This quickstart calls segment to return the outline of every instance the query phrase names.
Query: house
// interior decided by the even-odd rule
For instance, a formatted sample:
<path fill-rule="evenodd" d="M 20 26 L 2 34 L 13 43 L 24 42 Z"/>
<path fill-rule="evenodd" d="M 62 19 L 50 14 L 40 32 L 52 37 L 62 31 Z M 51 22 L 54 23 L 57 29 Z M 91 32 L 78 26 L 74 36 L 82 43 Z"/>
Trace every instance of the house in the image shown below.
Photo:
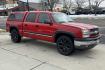
<path fill-rule="evenodd" d="M 0 0 L 0 5 L 11 4 L 17 3 L 18 0 Z"/>
<path fill-rule="evenodd" d="M 20 0 L 0 0 L 0 16 L 6 16 L 10 14 L 11 12 L 20 11 L 26 11 L 27 10 L 27 6 L 26 5 L 20 6 L 18 5 L 18 1 Z M 31 6 L 30 9 L 32 9 Z"/>
<path fill-rule="evenodd" d="M 46 0 L 41 1 L 43 0 L 28 0 L 29 4 L 28 3 L 29 7 L 33 8 L 33 10 L 45 10 L 46 8 L 45 3 L 49 2 Z M 20 0 L 18 3 L 19 6 L 27 6 L 27 1 L 23 0 Z M 48 9 L 48 8 L 47 7 L 47 9 Z"/>
<path fill-rule="evenodd" d="M 9 14 L 12 10 L 16 9 L 18 5 L 17 2 L 19 0 L 0 0 L 0 15 L 5 16 Z"/>
<path fill-rule="evenodd" d="M 9 15 L 10 12 L 12 12 L 12 10 L 16 9 L 18 6 L 18 4 L 7 4 L 3 5 L 0 5 L 0 17 L 1 15 L 4 16 Z"/>
<path fill-rule="evenodd" d="M 51 6 L 50 2 L 51 3 L 50 1 L 52 0 L 28 0 L 29 4 L 28 3 L 29 7 L 30 7 L 34 9 L 35 10 L 50 10 L 50 8 L 49 3 Z M 27 5 L 27 0 L 21 0 L 18 2 L 19 6 Z M 59 8 L 60 6 L 59 4 L 59 7 L 57 7 L 58 5 L 57 3 L 56 5 L 54 4 L 55 9 L 56 8 Z M 59 2 L 59 0 L 58 0 L 58 4 Z"/>

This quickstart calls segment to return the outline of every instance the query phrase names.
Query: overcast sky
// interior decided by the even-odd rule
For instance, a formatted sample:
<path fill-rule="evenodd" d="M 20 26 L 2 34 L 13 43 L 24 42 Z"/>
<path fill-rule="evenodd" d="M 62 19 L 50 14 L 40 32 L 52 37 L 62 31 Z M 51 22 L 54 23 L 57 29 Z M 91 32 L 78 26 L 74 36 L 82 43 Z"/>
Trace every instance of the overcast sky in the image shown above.
<path fill-rule="evenodd" d="M 102 7 L 105 7 L 105 0 L 103 3 L 102 2 L 100 6 Z"/>
<path fill-rule="evenodd" d="M 42 0 L 29 0 L 29 2 L 33 2 L 38 3 Z M 102 7 L 105 7 L 105 0 L 103 3 L 102 2 L 100 6 Z M 22 1 L 27 2 L 27 0 L 19 0 Z"/>

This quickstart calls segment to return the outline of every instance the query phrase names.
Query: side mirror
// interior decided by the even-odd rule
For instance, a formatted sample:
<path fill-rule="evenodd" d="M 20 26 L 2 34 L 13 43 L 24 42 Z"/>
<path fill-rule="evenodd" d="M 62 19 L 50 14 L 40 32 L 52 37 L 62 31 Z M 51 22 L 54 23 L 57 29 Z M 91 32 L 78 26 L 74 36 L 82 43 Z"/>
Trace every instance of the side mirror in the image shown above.
<path fill-rule="evenodd" d="M 53 23 L 49 20 L 45 20 L 44 23 L 46 24 L 48 24 L 52 25 Z"/>

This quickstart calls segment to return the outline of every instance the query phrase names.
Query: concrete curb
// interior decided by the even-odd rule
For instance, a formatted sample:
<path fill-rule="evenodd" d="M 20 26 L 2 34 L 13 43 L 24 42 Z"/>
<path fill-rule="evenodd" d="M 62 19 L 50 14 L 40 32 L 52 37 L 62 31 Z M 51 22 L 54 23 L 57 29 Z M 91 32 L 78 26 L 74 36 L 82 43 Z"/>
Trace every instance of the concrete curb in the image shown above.
<path fill-rule="evenodd" d="M 0 32 L 6 32 L 6 30 L 4 29 L 0 29 Z"/>

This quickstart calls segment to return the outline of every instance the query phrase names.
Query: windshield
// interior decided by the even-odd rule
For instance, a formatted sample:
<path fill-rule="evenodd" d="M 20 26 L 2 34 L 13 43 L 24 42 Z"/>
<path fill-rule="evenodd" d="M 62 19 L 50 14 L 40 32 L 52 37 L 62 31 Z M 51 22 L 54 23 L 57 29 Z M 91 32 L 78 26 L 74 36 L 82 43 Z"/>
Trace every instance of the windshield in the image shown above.
<path fill-rule="evenodd" d="M 64 23 L 73 22 L 73 20 L 67 15 L 63 13 L 52 13 L 53 19 L 54 17 L 55 22 L 60 23 Z"/>

